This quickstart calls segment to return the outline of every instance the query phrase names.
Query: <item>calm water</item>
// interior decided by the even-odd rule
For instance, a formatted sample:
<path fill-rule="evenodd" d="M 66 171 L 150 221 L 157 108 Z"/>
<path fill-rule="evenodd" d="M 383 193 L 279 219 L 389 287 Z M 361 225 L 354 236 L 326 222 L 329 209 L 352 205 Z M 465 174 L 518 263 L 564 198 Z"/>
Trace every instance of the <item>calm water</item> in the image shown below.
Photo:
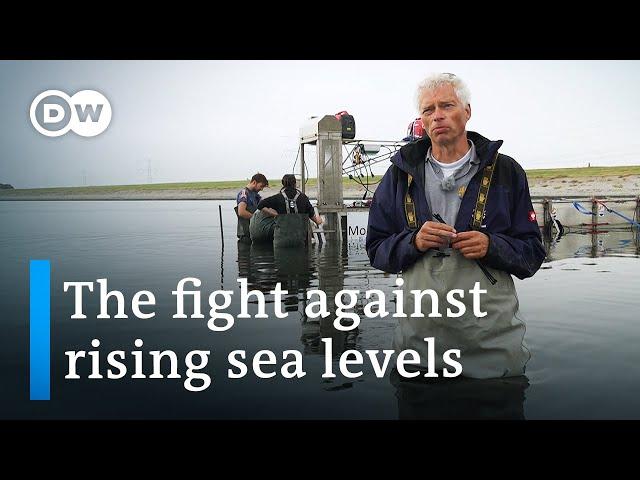
<path fill-rule="evenodd" d="M 329 247 L 304 251 L 284 251 L 236 244 L 233 202 L 195 201 L 138 202 L 0 202 L 0 253 L 2 261 L 0 288 L 3 333 L 0 354 L 1 418 L 178 418 L 289 419 L 506 418 L 601 419 L 640 418 L 640 243 L 630 230 L 606 233 L 597 237 L 573 233 L 547 242 L 549 260 L 532 279 L 516 282 L 523 314 L 528 320 L 526 340 L 533 355 L 525 377 L 503 380 L 402 381 L 389 371 L 384 378 L 376 378 L 370 363 L 364 362 L 362 376 L 354 380 L 340 376 L 336 357 L 344 350 L 390 349 L 394 319 L 368 319 L 363 316 L 359 329 L 344 333 L 333 328 L 332 320 L 312 321 L 304 318 L 305 290 L 319 287 L 330 296 L 341 289 L 382 289 L 387 295 L 387 308 L 393 310 L 392 295 L 396 277 L 370 268 L 361 239 L 352 238 L 343 252 Z M 29 259 L 50 258 L 52 266 L 52 374 L 51 401 L 30 402 L 28 373 Z M 288 317 L 276 319 L 271 295 L 267 294 L 267 318 L 236 319 L 232 329 L 218 333 L 207 329 L 207 294 L 220 289 L 234 290 L 231 306 L 225 311 L 235 316 L 240 312 L 237 277 L 247 278 L 250 286 L 268 293 L 279 281 L 289 293 L 284 302 Z M 150 350 L 176 351 L 181 379 L 132 379 L 132 357 L 124 361 L 129 371 L 122 380 L 107 380 L 104 366 L 107 353 L 119 349 L 144 351 L 144 372 L 151 373 Z M 64 281 L 94 281 L 106 277 L 110 288 L 124 292 L 129 319 L 95 319 L 99 311 L 98 294 L 90 294 L 85 306 L 86 319 L 71 319 L 74 307 L 73 293 L 63 293 Z M 172 319 L 175 308 L 172 292 L 179 280 L 187 276 L 201 279 L 203 319 Z M 205 370 L 213 382 L 204 392 L 190 392 L 184 389 L 185 354 L 198 349 L 212 352 Z M 67 380 L 67 350 L 99 350 L 105 379 L 87 379 L 89 360 L 79 364 L 80 380 Z M 130 300 L 137 290 L 150 290 L 156 296 L 155 318 L 140 321 L 131 314 Z M 276 377 L 258 380 L 251 367 L 252 355 L 262 349 L 272 350 L 277 356 Z M 302 351 L 306 377 L 286 380 L 279 374 L 284 350 Z M 247 350 L 249 373 L 242 379 L 227 379 L 227 354 L 234 349 Z M 325 355 L 323 338 L 332 338 L 334 379 L 323 379 Z M 224 248 L 221 239 L 217 205 L 223 206 Z M 142 349 L 132 347 L 136 337 L 144 340 Z M 102 342 L 98 349 L 89 346 L 94 337 Z M 251 303 L 249 313 L 254 316 L 257 306 Z M 362 314 L 363 297 L 355 309 Z"/>

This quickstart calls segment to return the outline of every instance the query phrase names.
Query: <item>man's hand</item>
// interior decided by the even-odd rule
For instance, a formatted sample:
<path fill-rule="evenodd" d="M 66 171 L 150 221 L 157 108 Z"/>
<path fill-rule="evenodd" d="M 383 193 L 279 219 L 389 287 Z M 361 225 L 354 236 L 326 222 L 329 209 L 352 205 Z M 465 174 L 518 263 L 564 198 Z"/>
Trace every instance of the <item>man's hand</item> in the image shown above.
<path fill-rule="evenodd" d="M 477 231 L 467 231 L 456 234 L 458 235 L 451 243 L 452 248 L 459 250 L 466 259 L 482 259 L 487 253 L 489 242 L 489 237 L 484 233 Z"/>
<path fill-rule="evenodd" d="M 452 226 L 442 223 L 430 221 L 426 221 L 421 227 L 414 240 L 415 247 L 420 251 L 423 252 L 431 248 L 447 247 L 449 239 L 456 239 L 456 231 Z"/>
<path fill-rule="evenodd" d="M 278 212 L 274 209 L 267 207 L 263 207 L 261 210 L 263 213 L 264 214 L 271 217 L 274 217 L 278 216 Z"/>

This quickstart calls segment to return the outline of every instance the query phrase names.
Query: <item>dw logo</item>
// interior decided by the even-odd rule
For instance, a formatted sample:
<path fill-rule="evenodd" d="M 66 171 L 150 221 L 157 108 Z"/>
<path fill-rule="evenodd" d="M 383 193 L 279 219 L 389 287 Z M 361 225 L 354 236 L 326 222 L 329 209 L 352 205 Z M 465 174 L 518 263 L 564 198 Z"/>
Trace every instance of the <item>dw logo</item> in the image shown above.
<path fill-rule="evenodd" d="M 57 90 L 48 90 L 36 96 L 30 107 L 30 119 L 35 129 L 40 133 L 49 137 L 56 137 L 64 135 L 70 130 L 83 137 L 91 137 L 96 136 L 105 131 L 111 121 L 112 113 L 110 103 L 101 93 L 91 90 L 82 90 L 70 97 L 64 92 Z"/>

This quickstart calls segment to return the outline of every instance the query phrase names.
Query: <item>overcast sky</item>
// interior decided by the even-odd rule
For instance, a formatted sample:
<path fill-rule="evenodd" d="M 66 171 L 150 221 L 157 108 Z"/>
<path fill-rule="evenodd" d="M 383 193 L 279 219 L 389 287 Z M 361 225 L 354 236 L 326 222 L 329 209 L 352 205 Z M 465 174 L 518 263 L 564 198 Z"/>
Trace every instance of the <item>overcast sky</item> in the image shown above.
<path fill-rule="evenodd" d="M 245 179 L 259 170 L 270 178 L 278 178 L 290 171 L 296 157 L 299 128 L 307 118 L 348 110 L 355 117 L 357 138 L 395 140 L 404 137 L 408 123 L 417 116 L 414 99 L 417 83 L 431 72 L 453 72 L 464 79 L 471 92 L 472 117 L 466 128 L 505 142 L 500 151 L 514 157 L 525 169 L 540 168 L 638 164 L 640 113 L 640 61 L 446 61 L 0 61 L 0 146 L 0 183 L 9 183 L 18 188 L 147 183 L 150 164 L 153 183 Z M 98 90 L 110 100 L 113 116 L 109 128 L 98 137 L 84 138 L 71 132 L 59 138 L 44 137 L 33 128 L 29 119 L 29 105 L 40 92 L 55 88 L 71 95 L 82 89 Z"/>

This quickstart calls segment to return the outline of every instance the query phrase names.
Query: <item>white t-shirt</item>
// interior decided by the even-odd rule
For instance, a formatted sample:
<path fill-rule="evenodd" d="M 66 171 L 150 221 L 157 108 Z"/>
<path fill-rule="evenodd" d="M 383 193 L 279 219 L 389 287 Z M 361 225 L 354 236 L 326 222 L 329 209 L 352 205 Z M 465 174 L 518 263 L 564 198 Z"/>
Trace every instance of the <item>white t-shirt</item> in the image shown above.
<path fill-rule="evenodd" d="M 466 154 L 460 159 L 452 163 L 442 163 L 438 161 L 431 155 L 431 160 L 441 169 L 445 179 L 452 175 L 461 167 L 471 158 L 471 149 L 470 147 Z"/>

